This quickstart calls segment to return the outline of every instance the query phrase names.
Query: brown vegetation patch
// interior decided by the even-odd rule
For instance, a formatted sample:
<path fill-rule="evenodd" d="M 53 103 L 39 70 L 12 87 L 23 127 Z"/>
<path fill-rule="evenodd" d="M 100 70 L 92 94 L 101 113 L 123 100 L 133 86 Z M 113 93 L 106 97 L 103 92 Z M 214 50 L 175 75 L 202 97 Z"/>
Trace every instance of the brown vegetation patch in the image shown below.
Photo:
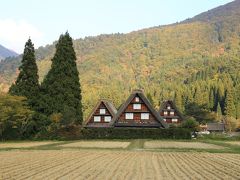
<path fill-rule="evenodd" d="M 59 145 L 62 147 L 66 147 L 70 148 L 72 147 L 77 148 L 75 147 L 84 148 L 125 148 L 131 143 L 129 142 L 113 141 L 77 141 L 79 142 L 68 143 L 70 144 Z"/>
<path fill-rule="evenodd" d="M 210 144 L 199 142 L 184 142 L 168 141 L 147 141 L 149 142 L 145 142 L 144 145 L 145 148 L 177 148 L 184 148 L 201 149 L 223 149 L 224 147 L 212 144 Z"/>
<path fill-rule="evenodd" d="M 42 142 L 21 142 L 17 143 L 19 142 L 13 143 L 0 143 L 0 148 L 27 148 L 39 146 L 52 144 L 57 142 L 49 141 L 44 141 Z"/>
<path fill-rule="evenodd" d="M 202 153 L 195 153 L 163 152 L 159 153 L 153 152 L 100 151 L 89 151 L 83 150 L 79 151 L 67 150 L 69 151 L 55 150 L 49 151 L 8 151 L 0 152 L 0 179 L 33 179 L 37 180 L 48 179 L 122 179 L 126 180 L 139 179 L 210 179 L 240 179 L 240 154 L 224 154 Z"/>
<path fill-rule="evenodd" d="M 240 147 L 240 141 L 226 141 L 225 143 L 233 145 L 239 145 Z"/>

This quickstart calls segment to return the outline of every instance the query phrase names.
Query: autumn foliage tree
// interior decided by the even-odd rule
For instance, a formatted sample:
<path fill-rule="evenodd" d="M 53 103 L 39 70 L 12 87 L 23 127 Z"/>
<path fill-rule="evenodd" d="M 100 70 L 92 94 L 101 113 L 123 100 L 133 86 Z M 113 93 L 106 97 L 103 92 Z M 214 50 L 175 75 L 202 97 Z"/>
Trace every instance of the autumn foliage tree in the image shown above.
<path fill-rule="evenodd" d="M 9 138 L 22 138 L 29 135 L 27 134 L 32 132 L 32 123 L 34 123 L 32 120 L 33 112 L 27 105 L 26 99 L 25 97 L 6 95 L 8 94 L 0 94 L 0 138 L 8 137 Z M 15 132 L 15 136 L 14 134 L 13 132 Z"/>

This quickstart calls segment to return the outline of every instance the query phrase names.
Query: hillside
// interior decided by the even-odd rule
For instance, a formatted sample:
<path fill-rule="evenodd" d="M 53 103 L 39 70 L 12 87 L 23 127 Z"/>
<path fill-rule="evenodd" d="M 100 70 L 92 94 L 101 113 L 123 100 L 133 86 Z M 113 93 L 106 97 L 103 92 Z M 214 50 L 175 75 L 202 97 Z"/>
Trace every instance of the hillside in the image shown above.
<path fill-rule="evenodd" d="M 0 60 L 3 59 L 7 57 L 14 57 L 19 55 L 15 52 L 4 47 L 5 46 L 0 45 Z"/>
<path fill-rule="evenodd" d="M 214 93 L 216 94 L 223 85 L 223 92 L 219 96 L 219 102 L 223 111 L 224 107 L 222 102 L 226 98 L 224 93 L 231 83 L 236 97 L 236 108 L 240 99 L 237 92 L 239 87 L 240 77 L 239 71 L 240 67 L 240 2 L 239 0 L 201 14 L 177 24 L 155 27 L 137 31 L 126 34 L 118 34 L 102 35 L 94 37 L 87 37 L 83 39 L 76 39 L 74 42 L 83 93 L 83 102 L 86 115 L 96 102 L 99 97 L 109 98 L 118 106 L 126 99 L 132 89 L 137 88 L 143 88 L 146 94 L 151 95 L 155 107 L 159 107 L 159 101 L 168 98 L 174 98 L 177 93 L 181 94 L 181 103 L 185 105 L 187 100 L 185 99 L 195 99 L 198 105 L 209 104 L 210 95 L 210 90 L 215 88 Z M 10 58 L 0 63 L 0 88 L 5 91 L 14 80 L 17 74 L 17 69 L 21 58 Z M 47 45 L 49 46 L 37 48 L 36 53 L 38 61 L 40 80 L 42 80 L 44 76 L 48 71 L 51 64 L 50 60 L 54 53 L 54 45 Z M 201 95 L 202 100 L 196 100 L 198 91 Z M 209 109 L 216 109 L 216 104 Z"/>

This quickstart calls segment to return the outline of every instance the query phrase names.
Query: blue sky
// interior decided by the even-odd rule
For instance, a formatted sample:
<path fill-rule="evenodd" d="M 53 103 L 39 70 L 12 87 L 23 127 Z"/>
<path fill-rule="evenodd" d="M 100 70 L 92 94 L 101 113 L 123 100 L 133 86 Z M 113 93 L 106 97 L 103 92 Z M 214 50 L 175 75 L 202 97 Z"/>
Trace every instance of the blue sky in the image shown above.
<path fill-rule="evenodd" d="M 1 2 L 0 21 L 0 43 L 8 48 L 12 49 L 19 53 L 22 53 L 25 42 L 30 35 L 36 47 L 43 45 L 50 44 L 55 40 L 57 40 L 60 34 L 68 30 L 70 34 L 73 38 L 82 38 L 86 36 L 93 36 L 101 34 L 118 33 L 116 32 L 125 33 L 144 28 L 178 22 L 218 6 L 233 1 L 231 0 L 117 0 L 35 0 L 5 0 Z"/>

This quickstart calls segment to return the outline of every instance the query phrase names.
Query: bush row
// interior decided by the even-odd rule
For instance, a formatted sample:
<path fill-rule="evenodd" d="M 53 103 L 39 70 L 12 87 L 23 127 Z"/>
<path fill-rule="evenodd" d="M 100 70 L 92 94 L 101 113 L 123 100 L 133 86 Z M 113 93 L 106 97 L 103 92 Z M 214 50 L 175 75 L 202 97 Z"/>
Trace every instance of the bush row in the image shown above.
<path fill-rule="evenodd" d="M 73 140 L 82 139 L 191 139 L 191 131 L 190 129 L 178 128 L 160 129 L 154 128 L 82 128 L 76 127 L 72 126 L 74 127 L 68 127 L 59 129 L 51 134 L 50 135 L 50 136 L 43 138 L 45 139 L 49 138 L 50 139 Z"/>
<path fill-rule="evenodd" d="M 137 128 L 88 128 L 84 128 L 83 130 L 82 128 L 81 138 L 86 139 L 142 139 L 146 138 L 153 139 L 189 139 L 191 138 L 191 134 L 190 130 L 181 128 L 161 129 L 153 129 L 147 128 L 149 129 Z"/>

